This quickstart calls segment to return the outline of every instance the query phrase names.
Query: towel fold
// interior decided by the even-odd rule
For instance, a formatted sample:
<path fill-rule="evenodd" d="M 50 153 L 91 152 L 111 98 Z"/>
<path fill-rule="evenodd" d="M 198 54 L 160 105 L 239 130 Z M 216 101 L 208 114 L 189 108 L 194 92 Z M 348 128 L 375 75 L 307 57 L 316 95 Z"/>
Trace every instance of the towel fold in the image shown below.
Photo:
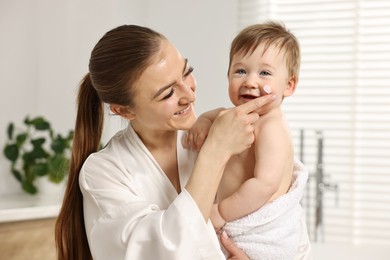
<path fill-rule="evenodd" d="M 244 250 L 251 260 L 259 259 L 263 260 L 270 259 L 274 260 L 303 259 L 309 259 L 310 251 L 310 243 L 308 237 L 304 212 L 300 204 L 308 177 L 308 172 L 302 163 L 295 159 L 292 184 L 288 192 L 271 202 L 266 204 L 255 212 L 236 220 L 226 223 L 224 228 L 227 233 L 240 248 Z"/>

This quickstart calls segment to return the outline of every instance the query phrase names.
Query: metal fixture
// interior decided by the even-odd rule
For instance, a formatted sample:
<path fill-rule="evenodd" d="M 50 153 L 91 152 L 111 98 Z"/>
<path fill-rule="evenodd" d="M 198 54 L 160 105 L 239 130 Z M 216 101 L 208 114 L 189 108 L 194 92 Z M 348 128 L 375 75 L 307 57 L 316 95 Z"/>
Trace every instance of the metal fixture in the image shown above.
<path fill-rule="evenodd" d="M 334 183 L 330 183 L 325 181 L 324 167 L 323 160 L 324 137 L 322 131 L 316 131 L 317 145 L 317 153 L 316 176 L 316 184 L 315 215 L 315 224 L 314 241 L 319 242 L 324 242 L 324 202 L 323 204 L 324 196 L 325 191 L 336 191 L 336 205 L 338 205 L 338 185 Z"/>

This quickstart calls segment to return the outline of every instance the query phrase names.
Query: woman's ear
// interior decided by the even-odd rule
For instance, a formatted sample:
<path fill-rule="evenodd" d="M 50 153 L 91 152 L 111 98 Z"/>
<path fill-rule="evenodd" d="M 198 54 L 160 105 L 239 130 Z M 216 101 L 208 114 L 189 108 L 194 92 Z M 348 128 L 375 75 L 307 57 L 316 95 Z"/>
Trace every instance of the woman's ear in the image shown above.
<path fill-rule="evenodd" d="M 293 94 L 295 91 L 296 87 L 298 83 L 298 80 L 296 76 L 291 76 L 288 81 L 287 84 L 286 89 L 284 91 L 283 96 L 286 97 L 293 95 Z"/>
<path fill-rule="evenodd" d="M 119 115 L 129 120 L 133 120 L 135 117 L 135 113 L 127 106 L 125 106 L 113 104 L 109 106 L 112 113 Z"/>

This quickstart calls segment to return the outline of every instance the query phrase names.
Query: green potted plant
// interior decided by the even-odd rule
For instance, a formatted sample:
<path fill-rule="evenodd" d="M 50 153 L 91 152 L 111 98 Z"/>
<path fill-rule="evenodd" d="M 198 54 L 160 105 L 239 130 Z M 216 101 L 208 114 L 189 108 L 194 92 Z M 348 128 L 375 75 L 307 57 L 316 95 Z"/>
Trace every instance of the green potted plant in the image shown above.
<path fill-rule="evenodd" d="M 4 154 L 7 159 L 11 161 L 11 172 L 20 183 L 23 190 L 30 194 L 35 194 L 39 191 L 36 182 L 37 178 L 46 177 L 53 183 L 60 183 L 65 177 L 67 173 L 71 147 L 73 136 L 73 131 L 69 131 L 66 137 L 55 133 L 50 124 L 44 117 L 36 117 L 31 119 L 27 116 L 24 121 L 25 129 L 17 129 L 11 121 L 7 128 L 7 133 L 8 139 L 4 148 Z"/>

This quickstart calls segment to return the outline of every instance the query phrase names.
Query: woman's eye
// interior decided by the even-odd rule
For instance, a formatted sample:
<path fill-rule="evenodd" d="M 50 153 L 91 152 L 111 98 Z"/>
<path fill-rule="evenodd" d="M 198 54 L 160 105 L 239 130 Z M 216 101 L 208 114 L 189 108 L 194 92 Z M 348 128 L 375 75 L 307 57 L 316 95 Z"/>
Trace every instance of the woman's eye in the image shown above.
<path fill-rule="evenodd" d="M 165 100 L 171 97 L 174 93 L 174 89 L 172 88 L 170 92 L 165 96 L 161 99 L 164 100 Z"/>
<path fill-rule="evenodd" d="M 192 66 L 190 66 L 187 71 L 184 75 L 184 77 L 186 77 L 192 73 L 194 69 Z"/>
<path fill-rule="evenodd" d="M 261 71 L 260 74 L 262 76 L 267 76 L 271 75 L 269 72 L 265 71 Z"/>

